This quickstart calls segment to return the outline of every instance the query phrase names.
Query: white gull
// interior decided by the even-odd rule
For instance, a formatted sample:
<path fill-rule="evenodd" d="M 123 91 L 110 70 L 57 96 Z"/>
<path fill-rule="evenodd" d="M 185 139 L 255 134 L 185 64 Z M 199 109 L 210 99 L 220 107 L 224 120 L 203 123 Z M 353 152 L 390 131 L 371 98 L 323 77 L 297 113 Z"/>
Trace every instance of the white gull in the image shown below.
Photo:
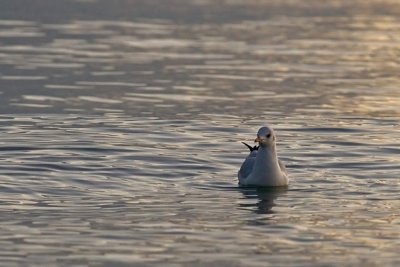
<path fill-rule="evenodd" d="M 276 151 L 276 135 L 271 127 L 266 126 L 259 129 L 255 141 L 259 143 L 259 146 L 252 147 L 244 143 L 250 150 L 250 154 L 246 158 L 238 172 L 239 184 L 245 186 L 288 186 L 288 175 L 284 164 L 278 159 Z"/>

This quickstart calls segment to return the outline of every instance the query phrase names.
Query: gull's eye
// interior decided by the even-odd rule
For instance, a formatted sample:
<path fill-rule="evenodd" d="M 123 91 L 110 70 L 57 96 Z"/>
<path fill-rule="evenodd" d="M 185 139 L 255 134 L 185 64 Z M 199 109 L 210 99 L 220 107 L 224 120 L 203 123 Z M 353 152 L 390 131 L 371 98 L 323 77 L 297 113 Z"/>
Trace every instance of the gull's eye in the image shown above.
<path fill-rule="evenodd" d="M 271 136 L 271 133 L 269 133 L 265 136 L 268 138 L 272 137 Z"/>

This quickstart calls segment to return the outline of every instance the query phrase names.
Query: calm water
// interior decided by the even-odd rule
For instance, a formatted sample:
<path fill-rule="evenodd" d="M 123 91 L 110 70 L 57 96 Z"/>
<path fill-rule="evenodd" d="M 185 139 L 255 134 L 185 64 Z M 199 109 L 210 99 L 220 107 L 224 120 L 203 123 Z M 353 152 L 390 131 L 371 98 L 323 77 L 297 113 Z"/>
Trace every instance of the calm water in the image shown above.
<path fill-rule="evenodd" d="M 400 230 L 400 80 L 399 76 L 400 26 L 400 5 L 395 1 L 335 1 L 324 3 L 317 1 L 160 1 L 63 1 L 37 0 L 34 4 L 21 1 L 2 2 L 0 10 L 0 262 L 6 266 L 202 266 L 400 266 Z M 277 130 L 279 154 L 288 167 L 291 183 L 287 190 L 241 189 L 237 187 L 236 173 L 248 151 L 240 142 L 254 140 L 256 130 L 267 122 Z"/>

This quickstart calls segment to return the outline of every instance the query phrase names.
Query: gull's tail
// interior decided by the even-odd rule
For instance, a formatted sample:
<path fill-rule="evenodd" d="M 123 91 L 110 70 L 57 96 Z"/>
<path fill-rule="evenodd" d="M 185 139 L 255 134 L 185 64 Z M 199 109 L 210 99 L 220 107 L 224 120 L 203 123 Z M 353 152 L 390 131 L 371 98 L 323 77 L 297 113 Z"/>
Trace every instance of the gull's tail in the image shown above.
<path fill-rule="evenodd" d="M 259 146 L 256 146 L 252 147 L 246 143 L 245 142 L 241 142 L 250 150 L 250 152 L 257 150 L 258 150 Z"/>

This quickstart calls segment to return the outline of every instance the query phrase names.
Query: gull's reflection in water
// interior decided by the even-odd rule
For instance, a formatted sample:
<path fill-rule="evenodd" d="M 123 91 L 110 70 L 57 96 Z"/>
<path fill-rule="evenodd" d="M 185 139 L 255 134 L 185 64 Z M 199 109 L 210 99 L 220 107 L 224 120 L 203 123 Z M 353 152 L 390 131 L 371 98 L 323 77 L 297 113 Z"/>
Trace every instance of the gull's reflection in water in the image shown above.
<path fill-rule="evenodd" d="M 238 205 L 241 207 L 252 208 L 256 207 L 255 212 L 258 214 L 270 214 L 274 213 L 273 208 L 275 204 L 276 199 L 286 193 L 288 189 L 287 187 L 243 187 L 238 190 L 242 193 L 246 199 L 252 199 L 257 200 L 257 202 L 251 203 L 242 203 Z"/>

